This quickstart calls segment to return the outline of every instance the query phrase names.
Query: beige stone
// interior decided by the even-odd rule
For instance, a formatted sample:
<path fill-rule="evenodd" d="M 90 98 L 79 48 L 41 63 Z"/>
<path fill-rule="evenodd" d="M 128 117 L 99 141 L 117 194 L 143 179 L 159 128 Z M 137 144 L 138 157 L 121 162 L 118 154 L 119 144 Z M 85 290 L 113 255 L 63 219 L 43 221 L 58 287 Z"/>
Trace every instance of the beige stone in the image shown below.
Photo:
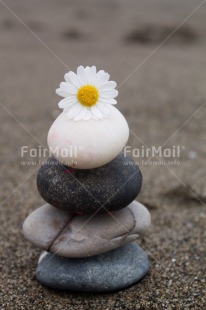
<path fill-rule="evenodd" d="M 55 208 L 47 204 L 30 214 L 25 221 L 23 227 L 23 231 L 26 238 L 38 246 L 42 247 L 44 250 L 49 251 L 58 255 L 68 257 L 83 257 L 95 255 L 109 251 L 129 242 L 133 241 L 138 238 L 139 234 L 143 233 L 147 229 L 150 224 L 150 215 L 146 208 L 141 204 L 135 201 L 133 201 L 129 206 L 120 210 L 110 213 L 92 215 L 78 216 Z"/>

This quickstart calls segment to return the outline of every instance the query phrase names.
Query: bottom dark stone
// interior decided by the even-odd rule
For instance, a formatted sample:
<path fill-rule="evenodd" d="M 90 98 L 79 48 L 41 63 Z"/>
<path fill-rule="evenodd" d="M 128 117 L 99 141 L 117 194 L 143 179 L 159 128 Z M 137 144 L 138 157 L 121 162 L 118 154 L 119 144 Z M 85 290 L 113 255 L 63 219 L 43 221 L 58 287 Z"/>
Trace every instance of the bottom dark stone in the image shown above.
<path fill-rule="evenodd" d="M 141 247 L 134 243 L 130 243 L 109 252 L 100 255 L 84 258 L 68 258 L 62 257 L 49 253 L 45 252 L 36 269 L 36 277 L 39 282 L 46 286 L 57 289 L 73 291 L 103 293 L 120 290 L 128 287 L 135 283 L 144 277 L 148 270 L 148 260 L 147 256 Z"/>

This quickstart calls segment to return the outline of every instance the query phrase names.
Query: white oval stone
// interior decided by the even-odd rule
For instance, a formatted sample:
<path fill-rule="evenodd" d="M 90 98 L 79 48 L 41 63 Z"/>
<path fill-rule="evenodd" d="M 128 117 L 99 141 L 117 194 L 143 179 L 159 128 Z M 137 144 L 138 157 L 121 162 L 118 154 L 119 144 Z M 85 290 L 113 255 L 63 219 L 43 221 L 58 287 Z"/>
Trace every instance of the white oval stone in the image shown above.
<path fill-rule="evenodd" d="M 61 113 L 57 119 L 55 120 L 50 129 L 48 135 L 48 145 L 51 152 L 57 160 L 65 165 L 81 169 L 88 169 L 100 167 L 108 163 L 118 155 L 126 144 L 129 136 L 129 128 L 126 120 L 119 110 L 112 106 L 109 106 L 110 112 L 109 116 L 101 120 L 75 121 L 68 118 L 65 112 Z"/>

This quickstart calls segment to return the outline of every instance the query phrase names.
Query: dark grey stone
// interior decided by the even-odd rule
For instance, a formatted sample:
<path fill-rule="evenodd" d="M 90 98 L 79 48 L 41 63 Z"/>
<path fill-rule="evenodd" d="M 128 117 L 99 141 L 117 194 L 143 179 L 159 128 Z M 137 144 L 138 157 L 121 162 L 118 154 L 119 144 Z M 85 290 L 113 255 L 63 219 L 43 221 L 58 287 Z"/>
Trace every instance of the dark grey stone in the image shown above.
<path fill-rule="evenodd" d="M 144 277 L 148 270 L 148 260 L 147 256 L 141 247 L 134 243 L 129 243 L 119 248 L 103 254 L 86 258 L 67 258 L 48 253 L 42 256 L 36 270 L 36 277 L 38 281 L 44 285 L 52 288 L 71 291 L 75 291 L 99 293 L 103 293 L 120 290 L 128 287 L 134 284 Z"/>
<path fill-rule="evenodd" d="M 37 178 L 37 187 L 41 195 L 47 202 L 55 207 L 62 209 L 67 210 L 81 214 L 94 214 L 99 208 L 101 212 L 118 210 L 123 208 L 130 204 L 136 197 L 141 189 L 142 179 L 141 173 L 138 167 L 130 157 L 125 157 L 122 153 L 109 163 L 101 167 L 87 170 L 85 169 L 73 169 L 60 164 L 55 158 L 51 157 L 41 165 Z"/>

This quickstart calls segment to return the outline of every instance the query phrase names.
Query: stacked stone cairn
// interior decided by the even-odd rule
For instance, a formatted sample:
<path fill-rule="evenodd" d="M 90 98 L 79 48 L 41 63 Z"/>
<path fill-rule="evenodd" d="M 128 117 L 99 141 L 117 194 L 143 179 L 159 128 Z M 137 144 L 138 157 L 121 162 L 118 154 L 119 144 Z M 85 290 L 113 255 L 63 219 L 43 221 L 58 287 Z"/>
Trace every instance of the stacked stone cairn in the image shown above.
<path fill-rule="evenodd" d="M 23 233 L 27 239 L 44 250 L 40 256 L 36 270 L 36 278 L 41 284 L 53 288 L 71 291 L 96 292 L 101 293 L 119 290 L 133 285 L 145 276 L 148 270 L 148 259 L 143 249 L 134 242 L 140 235 L 146 231 L 150 224 L 150 214 L 144 206 L 135 200 L 141 188 L 142 182 L 142 176 L 140 170 L 133 160 L 122 152 L 129 136 L 129 128 L 124 116 L 112 105 L 108 106 L 109 114 L 101 119 L 90 118 L 86 120 L 76 120 L 67 117 L 65 110 L 59 115 L 50 128 L 48 135 L 48 145 L 53 155 L 41 164 L 37 177 L 37 187 L 40 194 L 47 203 L 30 214 L 26 219 L 23 226 Z"/>

